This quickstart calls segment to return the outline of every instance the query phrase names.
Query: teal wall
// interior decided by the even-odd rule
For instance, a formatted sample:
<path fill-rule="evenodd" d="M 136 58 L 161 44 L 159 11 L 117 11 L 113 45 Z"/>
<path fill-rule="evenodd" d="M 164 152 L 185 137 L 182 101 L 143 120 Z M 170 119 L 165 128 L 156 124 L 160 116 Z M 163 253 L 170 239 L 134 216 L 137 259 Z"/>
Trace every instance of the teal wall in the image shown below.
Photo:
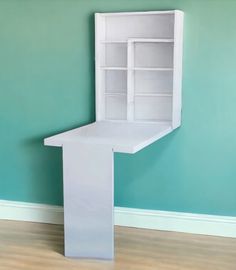
<path fill-rule="evenodd" d="M 182 9 L 185 13 L 183 91 L 183 126 L 173 133 L 134 155 L 115 154 L 115 205 L 120 206 L 236 216 L 236 37 L 236 22 L 235 17 L 236 1 L 224 0 L 118 0 L 0 0 L 0 187 L 0 199 L 55 204 L 62 204 L 62 166 L 61 149 L 43 146 L 43 138 L 53 134 L 94 121 L 94 29 L 93 12 L 173 9 Z"/>

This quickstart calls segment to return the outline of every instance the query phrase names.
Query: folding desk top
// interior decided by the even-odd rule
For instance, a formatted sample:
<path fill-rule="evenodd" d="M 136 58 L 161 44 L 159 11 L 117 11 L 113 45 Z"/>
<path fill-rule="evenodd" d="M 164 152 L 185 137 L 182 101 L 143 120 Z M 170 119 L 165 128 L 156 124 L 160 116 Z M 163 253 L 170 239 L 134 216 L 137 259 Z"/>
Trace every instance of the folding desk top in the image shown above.
<path fill-rule="evenodd" d="M 45 139 L 45 145 L 62 147 L 64 143 L 69 142 L 80 142 L 96 144 L 103 144 L 110 145 L 114 152 L 131 153 L 135 153 L 140 150 L 157 140 L 164 136 L 172 131 L 171 125 L 166 123 L 148 123 L 126 122 L 99 121 L 88 125 L 65 132 L 59 134 Z"/>

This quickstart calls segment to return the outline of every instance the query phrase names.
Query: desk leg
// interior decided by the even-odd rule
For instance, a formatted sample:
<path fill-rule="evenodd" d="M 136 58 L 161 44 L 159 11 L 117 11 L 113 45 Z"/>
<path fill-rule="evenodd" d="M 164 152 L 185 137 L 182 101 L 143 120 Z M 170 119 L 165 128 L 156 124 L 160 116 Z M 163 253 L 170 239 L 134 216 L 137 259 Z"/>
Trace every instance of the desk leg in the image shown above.
<path fill-rule="evenodd" d="M 64 216 L 65 248 L 65 256 L 72 257 L 98 258 L 105 259 L 113 259 L 114 255 L 114 228 L 113 215 L 114 197 L 113 192 L 114 188 L 113 171 L 113 152 L 111 148 L 105 145 L 100 145 L 77 142 L 68 142 L 63 145 L 63 166 L 64 188 Z"/>

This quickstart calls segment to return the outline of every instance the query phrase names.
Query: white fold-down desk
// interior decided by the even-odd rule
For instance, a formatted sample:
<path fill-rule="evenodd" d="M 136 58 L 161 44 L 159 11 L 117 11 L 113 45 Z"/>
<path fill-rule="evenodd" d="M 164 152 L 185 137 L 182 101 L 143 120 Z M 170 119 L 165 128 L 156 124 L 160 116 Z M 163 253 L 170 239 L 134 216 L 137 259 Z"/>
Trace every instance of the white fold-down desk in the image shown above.
<path fill-rule="evenodd" d="M 171 125 L 167 123 L 150 123 L 120 122 L 120 123 L 108 121 L 100 121 L 91 124 L 62 133 L 45 139 L 45 145 L 62 147 L 65 144 L 69 142 L 72 143 L 78 143 L 99 144 L 110 147 L 114 152 L 128 153 L 133 154 L 166 135 L 172 131 Z"/>
<path fill-rule="evenodd" d="M 170 125 L 153 123 L 116 123 L 105 121 L 101 121 L 79 128 L 45 139 L 45 145 L 63 147 L 63 167 L 64 189 L 64 214 L 65 236 L 65 255 L 73 257 L 89 257 L 110 259 L 114 257 L 113 204 L 113 191 L 114 187 L 113 158 L 114 152 L 130 153 L 134 153 L 138 151 L 169 133 L 172 129 Z"/>
<path fill-rule="evenodd" d="M 96 43 L 96 122 L 85 126 L 44 139 L 45 145 L 63 147 L 64 216 L 65 232 L 65 255 L 71 257 L 82 257 L 112 259 L 114 255 L 113 207 L 114 203 L 113 188 L 114 190 L 113 160 L 114 152 L 128 153 L 133 154 L 161 138 L 180 126 L 181 120 L 181 94 L 182 60 L 183 12 L 174 11 L 120 13 L 101 13 L 95 15 Z"/>

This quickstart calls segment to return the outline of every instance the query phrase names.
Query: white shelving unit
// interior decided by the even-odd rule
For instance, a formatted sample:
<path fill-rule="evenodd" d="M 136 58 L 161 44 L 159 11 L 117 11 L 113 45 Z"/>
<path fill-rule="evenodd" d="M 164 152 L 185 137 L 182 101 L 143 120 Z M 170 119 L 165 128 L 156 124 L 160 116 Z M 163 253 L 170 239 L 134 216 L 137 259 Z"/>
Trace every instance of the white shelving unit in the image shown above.
<path fill-rule="evenodd" d="M 96 82 L 96 122 L 86 126 L 62 133 L 45 139 L 45 145 L 63 147 L 64 200 L 65 234 L 65 255 L 72 257 L 89 257 L 111 259 L 114 255 L 113 208 L 113 152 L 135 153 L 171 132 L 181 124 L 181 100 L 182 66 L 183 20 L 183 12 L 176 10 L 171 11 L 132 12 L 124 13 L 95 13 L 95 36 Z"/>
<path fill-rule="evenodd" d="M 96 117 L 97 121 L 116 120 L 134 122 L 171 122 L 171 128 L 173 129 L 179 126 L 181 121 L 181 82 L 182 70 L 181 66 L 182 60 L 183 13 L 180 11 L 172 11 L 168 12 L 123 13 L 115 14 L 96 14 Z"/>

